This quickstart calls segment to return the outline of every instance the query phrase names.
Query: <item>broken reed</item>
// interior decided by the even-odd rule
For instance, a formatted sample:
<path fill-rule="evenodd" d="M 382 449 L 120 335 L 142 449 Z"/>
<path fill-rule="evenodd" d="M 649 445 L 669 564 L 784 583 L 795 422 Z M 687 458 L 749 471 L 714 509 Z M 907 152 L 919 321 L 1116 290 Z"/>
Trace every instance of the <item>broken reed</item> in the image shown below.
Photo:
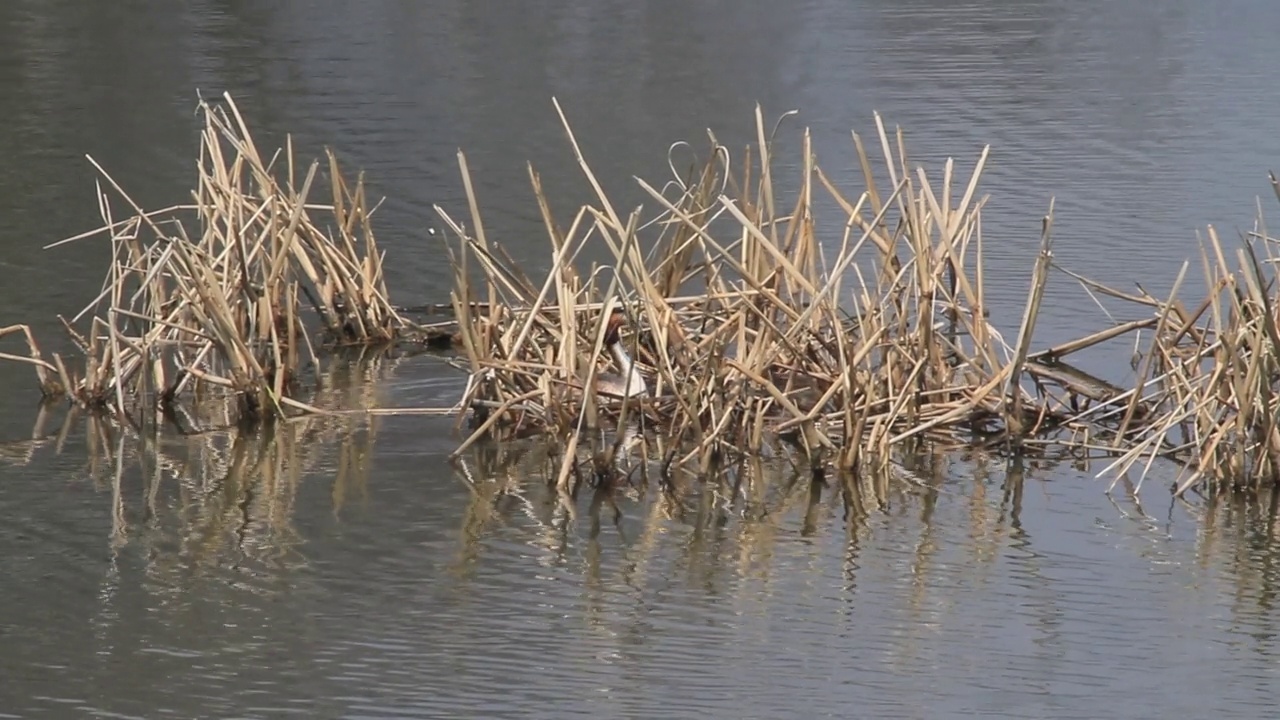
<path fill-rule="evenodd" d="M 1141 288 L 1129 294 L 1084 281 L 1094 289 L 1137 305 L 1151 314 L 1152 336 L 1139 359 L 1134 387 L 1100 410 L 1120 423 L 1112 445 L 1124 452 L 1108 469 L 1122 472 L 1140 466 L 1144 476 L 1157 456 L 1176 459 L 1182 467 L 1176 492 L 1180 494 L 1204 480 L 1244 487 L 1280 484 L 1280 334 L 1280 289 L 1276 285 L 1277 239 L 1268 233 L 1260 206 L 1254 228 L 1234 252 L 1227 251 L 1214 227 L 1207 228 L 1207 239 L 1201 243 L 1201 265 L 1208 295 L 1190 305 L 1178 297 L 1190 264 L 1185 262 L 1168 299 L 1156 299 Z M 1273 174 L 1269 177 L 1278 200 L 1280 185 Z"/>
<path fill-rule="evenodd" d="M 713 138 L 709 162 L 659 189 L 640 181 L 661 212 L 643 221 L 639 208 L 623 217 L 603 191 L 565 124 L 577 160 L 597 196 L 564 226 L 553 217 L 536 174 L 530 173 L 550 242 L 553 269 L 536 284 L 485 234 L 464 156 L 458 155 L 469 204 L 469 227 L 435 208 L 456 236 L 453 304 L 470 379 L 460 408 L 472 410 L 475 427 L 458 452 L 478 441 L 545 434 L 564 440 L 557 481 L 561 489 L 582 478 L 579 447 L 590 449 L 597 473 L 608 473 L 621 453 L 703 475 L 782 441 L 804 453 L 813 467 L 886 468 L 892 451 L 907 442 L 992 446 L 1033 454 L 1058 450 L 1119 456 L 1106 470 L 1147 474 L 1161 457 L 1179 468 L 1179 494 L 1203 480 L 1236 485 L 1280 480 L 1280 435 L 1275 379 L 1280 372 L 1274 244 L 1261 219 L 1233 260 L 1211 227 L 1201 258 L 1209 295 L 1191 306 L 1180 301 L 1186 266 L 1168 299 L 1103 287 L 1077 276 L 1086 290 L 1133 302 L 1145 316 L 1039 352 L 1030 351 L 1036 320 L 1052 264 L 1050 208 L 1017 339 L 1010 347 L 987 319 L 978 183 L 988 154 L 985 148 L 968 180 L 958 179 L 949 160 L 938 180 L 909 163 L 901 130 L 891 135 L 877 116 L 877 153 L 852 136 L 866 190 L 856 196 L 839 190 L 817 163 L 806 132 L 795 203 L 779 208 L 770 140 L 758 110 L 756 145 L 731 172 L 728 151 Z M 147 213 L 95 162 L 111 192 L 98 189 L 104 227 L 65 242 L 108 234 L 113 257 L 100 294 L 64 326 L 82 359 L 44 358 L 28 325 L 0 328 L 26 340 L 30 356 L 0 355 L 34 365 L 44 394 L 127 419 L 156 405 L 166 413 L 215 406 L 233 421 L 317 410 L 295 398 L 302 367 L 319 363 L 309 324 L 323 345 L 386 344 L 413 327 L 390 305 L 362 181 L 349 185 L 328 155 L 329 203 L 307 202 L 321 166 L 313 161 L 299 182 L 291 142 L 268 158 L 261 156 L 234 102 L 227 96 L 222 107 L 201 103 L 204 125 L 194 202 Z M 624 307 L 632 321 L 626 344 L 654 388 L 652 397 L 607 401 L 588 392 L 599 373 L 607 308 Z M 1139 360 L 1131 389 L 1112 386 L 1062 362 L 1074 352 L 1136 334 Z M 814 194 L 828 198 L 844 215 L 834 259 L 817 240 Z M 574 263 L 593 242 L 607 248 L 614 262 L 582 277 Z M 116 220 L 111 193 L 127 205 L 126 219 Z"/>
<path fill-rule="evenodd" d="M 46 397 L 69 395 L 79 405 L 127 417 L 155 403 L 170 412 L 184 401 L 230 400 L 232 419 L 253 419 L 315 409 L 292 398 L 305 363 L 318 364 L 310 327 L 320 326 L 319 342 L 330 345 L 373 344 L 392 341 L 405 325 L 388 300 L 380 253 L 369 223 L 371 214 L 361 177 L 351 186 L 343 179 L 335 156 L 328 153 L 325 181 L 315 160 L 299 175 L 291 141 L 272 156 L 262 156 L 230 95 L 217 107 L 201 100 L 203 127 L 193 202 L 147 213 L 90 157 L 111 192 L 97 186 L 103 228 L 55 243 L 52 247 L 106 233 L 111 247 L 111 263 L 99 296 L 70 320 L 59 317 L 82 358 L 71 363 L 56 352 L 46 361 L 27 325 L 0 328 L 0 334 L 23 333 L 31 357 L 3 356 L 33 364 Z M 324 183 L 331 200 L 321 205 L 308 200 Z M 112 193 L 127 207 L 127 218 L 117 220 Z"/>
<path fill-rule="evenodd" d="M 815 469 L 884 470 L 894 450 L 908 443 L 998 447 L 1017 453 L 1120 457 L 1107 468 L 1119 475 L 1139 466 L 1144 478 L 1159 457 L 1180 468 L 1179 494 L 1204 478 L 1225 484 L 1280 480 L 1280 431 L 1274 380 L 1280 372 L 1280 355 L 1269 239 L 1262 230 L 1238 254 L 1234 271 L 1213 231 L 1204 259 L 1211 295 L 1189 311 L 1177 298 L 1182 276 L 1169 299 L 1118 291 L 1081 279 L 1087 289 L 1136 302 L 1146 316 L 1034 353 L 1031 344 L 1052 261 L 1052 204 L 1046 218 L 1017 339 L 1011 347 L 988 321 L 978 186 L 989 152 L 985 147 L 968 179 L 958 177 L 950 159 L 936 178 L 910 163 L 901 129 L 891 134 L 877 115 L 876 152 L 852 134 L 865 192 L 842 192 L 817 162 L 805 132 L 795 202 L 783 208 L 774 178 L 772 140 L 757 109 L 757 143 L 731 171 L 728 151 L 711 136 L 710 160 L 660 190 L 638 181 L 660 212 L 644 221 L 639 208 L 624 216 L 601 188 L 561 114 L 574 154 L 596 197 L 565 224 L 553 217 L 536 173 L 529 171 L 551 248 L 551 270 L 535 283 L 486 235 L 464 156 L 459 156 L 470 226 L 435 208 L 454 235 L 455 305 L 461 347 L 471 374 L 461 406 L 474 409 L 472 430 L 457 455 L 482 438 L 505 440 L 538 434 L 561 441 L 557 484 L 566 491 L 592 475 L 605 480 L 621 455 L 639 454 L 642 472 L 651 464 L 706 474 L 784 443 L 800 452 Z M 633 330 L 623 342 L 651 382 L 651 396 L 612 401 L 586 391 L 607 363 L 602 357 L 605 319 L 611 307 L 625 308 Z M 1146 330 L 1147 343 L 1133 388 L 1127 391 L 1067 365 L 1066 356 Z M 825 194 L 843 214 L 834 258 L 820 245 L 814 210 L 818 194 Z M 583 276 L 574 262 L 590 243 L 603 244 L 614 261 Z M 585 447 L 595 463 L 578 458 Z"/>

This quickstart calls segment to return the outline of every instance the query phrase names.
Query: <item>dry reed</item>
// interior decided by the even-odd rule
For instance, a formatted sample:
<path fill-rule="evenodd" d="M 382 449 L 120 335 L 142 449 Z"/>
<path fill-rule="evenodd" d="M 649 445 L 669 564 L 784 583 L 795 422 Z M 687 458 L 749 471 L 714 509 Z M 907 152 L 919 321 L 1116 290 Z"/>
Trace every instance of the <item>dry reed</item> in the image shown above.
<path fill-rule="evenodd" d="M 1119 479 L 1140 468 L 1138 487 L 1157 462 L 1178 468 L 1178 494 L 1204 481 L 1216 488 L 1280 482 L 1280 338 L 1274 245 L 1262 219 L 1232 258 L 1211 227 L 1201 257 L 1208 293 L 1192 306 L 1179 300 L 1189 266 L 1184 266 L 1168 299 L 1105 287 L 1058 267 L 1053 261 L 1051 202 L 1014 345 L 988 321 L 979 185 L 989 154 L 984 147 L 967 179 L 948 160 L 934 176 L 910 162 L 902 130 L 888 131 L 878 115 L 873 145 L 852 134 L 863 191 L 843 192 L 819 164 L 805 132 L 796 190 L 779 191 L 772 136 L 757 109 L 755 142 L 736 163 L 713 135 L 707 161 L 660 188 L 638 181 L 659 212 L 646 220 L 640 207 L 623 216 L 598 181 L 557 104 L 575 159 L 596 196 L 565 224 L 554 217 L 536 172 L 529 175 L 549 241 L 551 268 L 535 283 L 486 232 L 464 154 L 457 156 L 468 204 L 464 221 L 435 208 L 448 230 L 455 280 L 450 300 L 454 321 L 425 328 L 405 319 L 390 302 L 362 180 L 347 184 L 332 153 L 298 173 L 291 142 L 271 156 L 261 155 L 230 96 L 218 106 L 201 101 L 204 124 L 193 203 L 146 212 L 94 161 L 108 190 L 97 193 L 104 227 L 55 244 L 106 234 L 113 258 L 99 295 L 64 326 L 82 359 L 73 363 L 43 352 L 26 324 L 0 329 L 26 340 L 27 355 L 0 354 L 5 359 L 33 365 L 43 393 L 141 425 L 153 407 L 169 415 L 215 407 L 227 423 L 323 411 L 298 399 L 304 367 L 319 369 L 319 347 L 390 345 L 410 332 L 457 347 L 469 378 L 457 410 L 472 423 L 454 458 L 483 441 L 542 435 L 558 440 L 555 486 L 570 495 L 586 480 L 611 484 L 656 470 L 668 485 L 677 473 L 705 477 L 779 451 L 790 453 L 816 477 L 829 470 L 884 479 L 905 446 L 983 447 L 1027 457 L 1114 457 L 1105 470 Z M 1078 279 L 1088 293 L 1132 302 L 1144 316 L 1044 350 L 1032 350 L 1041 303 L 1054 268 Z M 653 392 L 617 400 L 590 392 L 605 369 L 606 320 L 615 309 L 630 319 L 624 344 Z M 1075 352 L 1132 338 L 1138 349 L 1133 386 L 1119 387 L 1064 362 Z M 592 243 L 607 249 L 611 264 L 582 273 L 576 261 Z M 324 167 L 329 202 L 308 200 Z M 842 215 L 839 225 L 818 223 L 823 205 Z"/>
<path fill-rule="evenodd" d="M 758 110 L 756 143 L 731 173 L 728 150 L 712 137 L 708 162 L 662 189 L 637 181 L 661 211 L 644 221 L 639 208 L 623 216 L 599 184 L 561 113 L 572 151 L 596 196 L 564 226 L 553 217 L 536 173 L 529 171 L 550 243 L 551 269 L 538 283 L 527 277 L 485 233 L 464 156 L 459 155 L 470 226 L 435 208 L 454 238 L 455 286 L 452 297 L 469 378 L 462 406 L 474 408 L 472 431 L 456 455 L 483 439 L 508 440 L 535 434 L 557 439 L 562 455 L 555 482 L 569 494 L 584 480 L 612 482 L 621 453 L 662 469 L 665 477 L 678 467 L 704 477 L 778 447 L 791 448 L 813 468 L 859 473 L 888 468 L 895 451 L 910 443 L 993 447 L 1018 455 L 1117 456 L 1107 470 L 1122 474 L 1141 461 L 1144 476 L 1158 457 L 1182 467 L 1179 494 L 1202 478 L 1235 483 L 1254 478 L 1280 479 L 1280 425 L 1274 379 L 1280 372 L 1272 256 L 1258 257 L 1256 246 L 1272 247 L 1263 230 L 1238 255 L 1234 272 L 1214 232 L 1203 259 L 1211 294 L 1191 312 L 1177 300 L 1182 275 L 1169 299 L 1119 292 L 1082 279 L 1088 289 L 1138 302 L 1148 315 L 1042 351 L 1031 350 L 1040 306 L 1053 268 L 1051 203 L 1015 344 L 1010 347 L 987 318 L 979 182 L 989 154 L 984 147 L 969 178 L 959 177 L 949 159 L 937 177 L 910 163 L 902 130 L 890 133 L 877 115 L 874 153 L 855 132 L 853 141 L 866 190 L 856 195 L 841 191 L 818 163 L 805 132 L 798 190 L 785 208 L 776 183 L 772 139 Z M 625 344 L 653 392 L 617 401 L 587 391 L 605 367 L 604 326 L 610 308 L 623 308 L 631 322 Z M 1150 340 L 1132 389 L 1119 388 L 1065 363 L 1070 354 L 1145 331 Z M 816 217 L 821 194 L 843 214 L 838 239 L 823 246 Z M 602 244 L 614 259 L 609 272 L 580 273 L 574 262 L 590 243 Z"/>
<path fill-rule="evenodd" d="M 371 213 L 362 179 L 347 184 L 333 153 L 298 172 L 291 141 L 272 156 L 261 155 L 234 101 L 227 95 L 222 104 L 199 103 L 204 123 L 192 203 L 145 212 L 97 162 L 88 158 L 101 175 L 97 197 L 104 227 L 52 244 L 50 248 L 104 234 L 111 245 L 111 264 L 98 296 L 70 320 L 59 318 L 83 359 L 69 363 L 56 353 L 46 361 L 26 325 L 0 329 L 0 334 L 24 333 L 31 357 L 2 356 L 33 364 L 46 397 L 69 395 L 78 405 L 141 422 L 151 406 L 170 412 L 183 403 L 206 406 L 209 401 L 229 401 L 234 420 L 250 420 L 315 410 L 294 398 L 304 367 L 318 368 L 317 345 L 367 345 L 393 342 L 408 325 L 389 302 L 379 249 L 370 226 Z M 308 198 L 325 183 L 330 200 L 319 205 Z M 117 204 L 126 207 L 124 219 L 117 218 Z"/>

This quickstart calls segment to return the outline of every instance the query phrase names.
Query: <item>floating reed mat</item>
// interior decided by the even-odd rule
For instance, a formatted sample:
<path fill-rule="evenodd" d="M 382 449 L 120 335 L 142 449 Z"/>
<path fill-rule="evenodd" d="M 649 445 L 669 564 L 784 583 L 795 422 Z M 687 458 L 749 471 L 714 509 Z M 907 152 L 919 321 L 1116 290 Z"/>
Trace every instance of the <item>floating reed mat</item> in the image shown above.
<path fill-rule="evenodd" d="M 100 293 L 72 319 L 60 318 L 80 356 L 75 362 L 54 354 L 46 361 L 27 325 L 0 328 L 0 335 L 15 334 L 26 339 L 30 357 L 2 356 L 33 364 L 46 397 L 69 395 L 78 405 L 124 416 L 148 402 L 169 408 L 182 401 L 230 400 L 241 420 L 316 410 L 294 398 L 301 369 L 308 364 L 318 369 L 317 350 L 321 347 L 391 343 L 412 327 L 388 301 L 382 254 L 376 245 L 363 180 L 348 185 L 330 152 L 322 181 L 320 161 L 297 173 L 292 144 L 270 156 L 261 155 L 234 101 L 228 96 L 216 106 L 202 101 L 203 129 L 192 203 L 147 212 L 91 157 L 101 176 L 97 191 L 104 226 L 49 247 L 106 235 L 111 246 L 111 262 Z M 331 198 L 321 205 L 308 198 L 322 190 Z M 124 219 L 116 219 L 119 207 L 127 208 Z"/>
<path fill-rule="evenodd" d="M 1179 472 L 1178 493 L 1205 479 L 1229 485 L 1280 480 L 1280 427 L 1275 379 L 1280 372 L 1272 241 L 1261 231 L 1235 253 L 1236 267 L 1211 231 L 1203 259 L 1209 295 L 1187 306 L 1180 298 L 1186 267 L 1167 299 L 1116 290 L 1077 277 L 1091 297 L 1103 294 L 1135 304 L 1140 316 L 1045 350 L 1031 349 L 1052 262 L 1053 209 L 1044 217 L 1039 255 L 1025 277 L 1029 287 L 1016 337 L 1009 343 L 988 320 L 979 183 L 989 155 L 984 148 L 966 179 L 949 159 L 936 176 L 910 164 L 902 130 L 890 133 L 878 116 L 873 147 L 852 135 L 865 191 L 842 191 L 816 159 L 805 132 L 796 188 L 779 191 L 772 140 L 758 111 L 756 145 L 736 160 L 712 135 L 707 161 L 660 189 L 639 180 L 653 212 L 621 214 L 598 182 L 565 121 L 570 145 L 596 197 L 571 217 L 555 218 L 532 168 L 529 173 L 549 241 L 550 271 L 535 281 L 486 232 L 463 154 L 458 157 L 469 206 L 461 219 L 435 208 L 450 233 L 459 346 L 470 374 L 461 407 L 471 408 L 472 432 L 457 453 L 480 440 L 546 436 L 562 446 L 557 481 L 562 488 L 612 472 L 620 454 L 640 456 L 648 463 L 707 475 L 731 463 L 782 447 L 818 467 L 849 471 L 886 466 L 892 453 L 912 443 L 994 447 L 1016 453 L 1110 459 L 1103 474 L 1149 473 L 1157 457 Z M 1136 347 L 1133 384 L 1120 387 L 1066 365 L 1065 357 L 1107 342 Z M 586 270 L 579 259 L 588 247 L 612 260 Z"/>

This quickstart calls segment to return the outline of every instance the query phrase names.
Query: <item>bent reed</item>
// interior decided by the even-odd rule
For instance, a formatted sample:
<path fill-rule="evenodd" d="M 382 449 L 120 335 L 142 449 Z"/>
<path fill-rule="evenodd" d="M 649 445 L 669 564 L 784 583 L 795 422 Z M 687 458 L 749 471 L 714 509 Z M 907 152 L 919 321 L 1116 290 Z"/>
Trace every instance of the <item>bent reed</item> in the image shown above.
<path fill-rule="evenodd" d="M 58 317 L 82 358 L 71 364 L 55 353 L 45 361 L 28 325 L 0 328 L 0 336 L 20 332 L 27 341 L 30 357 L 3 356 L 34 365 L 45 397 L 69 396 L 77 405 L 128 420 L 152 405 L 169 414 L 232 405 L 226 416 L 240 422 L 284 415 L 287 409 L 311 413 L 316 409 L 295 398 L 306 365 L 318 372 L 317 346 L 372 345 L 394 341 L 409 326 L 388 300 L 380 253 L 370 225 L 370 214 L 362 178 L 352 185 L 343 180 L 335 155 L 326 157 L 331 199 L 326 205 L 309 201 L 321 166 L 316 160 L 299 176 L 291 142 L 271 156 L 262 156 L 230 95 L 218 107 L 202 100 L 199 107 L 204 121 L 192 203 L 145 212 L 93 158 L 88 158 L 100 174 L 98 200 L 104 227 L 46 246 L 51 248 L 101 235 L 110 238 L 111 262 L 100 293 L 72 319 Z M 118 220 L 103 181 L 130 212 Z"/>
<path fill-rule="evenodd" d="M 575 158 L 596 196 L 564 225 L 553 217 L 536 172 L 529 172 L 549 242 L 550 271 L 535 283 L 486 233 L 463 154 L 458 160 L 469 203 L 469 227 L 436 206 L 455 240 L 453 305 L 459 322 L 458 342 L 471 372 L 463 403 L 474 410 L 472 432 L 457 453 L 483 439 L 503 441 L 533 435 L 552 437 L 561 449 L 557 486 L 570 492 L 583 481 L 615 482 L 620 454 L 640 456 L 642 473 L 653 464 L 668 478 L 674 466 L 704 477 L 777 448 L 794 452 L 815 471 L 884 474 L 896 452 L 920 445 L 982 447 L 1058 459 L 1112 458 L 1103 473 L 1119 478 L 1139 472 L 1138 487 L 1159 459 L 1177 468 L 1177 494 L 1207 480 L 1221 488 L 1280 482 L 1280 405 L 1275 382 L 1280 373 L 1272 238 L 1260 227 L 1236 253 L 1234 269 L 1212 227 L 1202 256 L 1209 294 L 1189 308 L 1180 298 L 1186 265 L 1167 299 L 1105 287 L 1055 266 L 1052 250 L 1052 201 L 1044 223 L 1020 325 L 1011 344 L 988 320 L 979 184 L 990 150 L 984 147 L 969 178 L 958 177 L 950 159 L 937 177 L 910 163 L 902 130 L 890 133 L 877 114 L 874 153 L 856 132 L 852 137 L 865 190 L 841 191 L 818 163 L 806 130 L 793 204 L 783 205 L 775 177 L 772 136 L 757 108 L 755 145 L 734 165 L 729 151 L 711 135 L 708 161 L 660 189 L 636 179 L 659 212 L 646 220 L 640 207 L 621 215 L 596 178 L 557 103 Z M 1049 274 L 1055 268 L 1077 279 L 1092 296 L 1103 294 L 1133 303 L 1144 316 L 1041 351 L 1031 347 Z M 614 400 L 586 391 L 609 365 L 603 349 L 607 320 L 622 308 L 633 331 L 624 343 L 653 392 Z M 1139 347 L 1133 385 L 1118 387 L 1066 363 L 1069 355 L 1117 341 Z M 606 247 L 614 262 L 581 275 L 574 261 L 592 243 Z M 843 226 L 819 230 L 815 217 L 821 193 L 843 213 Z M 818 237 L 840 238 L 834 257 Z"/>
<path fill-rule="evenodd" d="M 1101 474 L 1147 476 L 1155 467 L 1175 468 L 1177 494 L 1203 483 L 1213 490 L 1280 482 L 1280 351 L 1273 246 L 1261 221 L 1231 258 L 1211 227 L 1201 257 L 1208 293 L 1191 305 L 1180 299 L 1189 265 L 1184 265 L 1168 298 L 1105 287 L 1056 266 L 1052 254 L 1053 203 L 1046 214 L 1020 324 L 1010 343 L 989 320 L 981 216 L 987 198 L 977 192 L 990 149 L 983 148 L 968 179 L 959 177 L 950 159 L 935 176 L 910 163 L 903 132 L 889 132 L 877 114 L 873 149 L 852 134 L 864 190 L 842 191 L 818 162 L 805 131 L 797 187 L 787 196 L 776 185 L 773 136 L 757 108 L 755 144 L 738 160 L 710 134 L 708 160 L 659 188 L 637 179 L 658 212 L 646 219 L 642 206 L 622 215 L 597 180 L 556 102 L 574 157 L 596 196 L 564 224 L 555 218 L 535 171 L 528 171 L 548 239 L 551 270 L 535 282 L 486 231 L 464 154 L 457 155 L 468 204 L 465 220 L 434 207 L 446 228 L 454 278 L 447 330 L 415 324 L 390 302 L 362 179 L 348 185 L 332 152 L 327 156 L 328 202 L 309 201 L 321 164 L 297 174 L 291 142 L 268 158 L 260 154 L 234 102 L 227 95 L 219 106 L 200 102 L 204 123 L 193 203 L 147 212 L 94 162 L 103 179 L 132 214 L 116 220 L 108 192 L 98 188 L 104 227 L 49 246 L 107 234 L 113 258 L 99 296 L 63 325 L 82 359 L 45 358 L 26 324 L 0 330 L 26 339 L 30 356 L 0 355 L 33 365 L 44 393 L 127 423 L 156 409 L 167 416 L 214 406 L 235 422 L 328 412 L 301 400 L 306 367 L 318 369 L 321 349 L 444 340 L 469 376 L 458 406 L 417 412 L 455 412 L 471 426 L 454 457 L 481 443 L 542 436 L 557 449 L 556 487 L 572 495 L 583 483 L 617 484 L 626 464 L 668 480 L 677 471 L 705 478 L 770 453 L 788 453 L 813 472 L 884 476 L 895 454 L 930 447 L 988 447 L 1022 457 L 1111 459 Z M 1142 315 L 1070 342 L 1034 351 L 1032 343 L 1047 282 L 1055 269 L 1075 278 L 1090 293 L 1128 301 Z M 1131 343 L 1138 349 L 1132 384 L 1122 388 L 1069 365 L 1067 357 L 1105 343 Z M 612 357 L 633 358 L 647 392 L 616 397 L 594 392 Z M 578 261 L 587 248 L 605 249 L 613 261 L 583 274 Z M 835 207 L 842 224 L 819 229 L 817 206 Z"/>

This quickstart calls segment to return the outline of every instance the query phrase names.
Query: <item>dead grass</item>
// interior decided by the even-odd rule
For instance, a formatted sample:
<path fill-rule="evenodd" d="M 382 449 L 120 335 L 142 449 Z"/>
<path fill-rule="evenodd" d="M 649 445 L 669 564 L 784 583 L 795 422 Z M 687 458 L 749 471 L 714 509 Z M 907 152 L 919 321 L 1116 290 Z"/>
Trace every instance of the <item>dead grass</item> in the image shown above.
<path fill-rule="evenodd" d="M 529 172 L 549 239 L 550 272 L 533 281 L 485 233 L 464 157 L 458 159 L 470 202 L 465 222 L 436 207 L 454 239 L 455 286 L 452 298 L 469 378 L 462 406 L 473 408 L 472 430 L 457 455 L 482 439 L 505 441 L 532 435 L 548 436 L 560 446 L 557 485 L 571 494 L 582 481 L 607 482 L 623 453 L 661 468 L 665 478 L 677 469 L 705 476 L 754 458 L 781 442 L 815 468 L 882 475 L 895 451 L 911 444 L 997 448 L 1016 455 L 1111 456 L 1107 471 L 1118 476 L 1162 458 L 1182 469 L 1178 493 L 1204 479 L 1228 483 L 1280 478 L 1280 437 L 1274 380 L 1280 373 L 1271 241 L 1261 229 L 1237 255 L 1234 269 L 1212 230 L 1203 260 L 1211 294 L 1190 311 L 1178 300 L 1186 268 L 1168 299 L 1121 292 L 1081 279 L 1087 289 L 1137 302 L 1144 316 L 1044 350 L 1032 350 L 1037 320 L 1052 269 L 1052 203 L 1044 219 L 1039 256 L 1030 271 L 1024 313 L 1012 346 L 987 319 L 979 183 L 989 152 L 982 150 L 969 177 L 959 177 L 950 159 L 934 176 L 910 163 L 903 132 L 890 132 L 877 116 L 873 149 L 853 134 L 864 191 L 843 192 L 820 166 L 804 133 L 798 187 L 785 208 L 775 182 L 772 138 L 757 111 L 757 143 L 731 164 L 729 150 L 711 138 L 709 161 L 662 190 L 638 180 L 660 213 L 643 219 L 640 207 L 623 216 L 601 188 L 565 120 L 572 151 L 597 197 L 564 224 L 553 218 L 536 173 Z M 609 363 L 602 351 L 605 319 L 614 306 L 626 310 L 632 331 L 624 342 L 654 392 L 614 402 L 585 391 Z M 1119 388 L 1070 366 L 1064 358 L 1103 343 L 1139 342 L 1149 338 L 1133 389 Z M 581 273 L 574 261 L 590 243 L 606 247 L 614 263 Z M 819 229 L 815 208 L 821 201 L 841 209 L 843 224 Z M 832 257 L 820 238 L 839 238 Z"/>
<path fill-rule="evenodd" d="M 312 410 L 294 398 L 304 367 L 318 368 L 317 345 L 373 345 L 391 342 L 408 326 L 388 300 L 380 251 L 369 223 L 372 212 L 361 180 L 348 184 L 333 154 L 299 169 L 291 144 L 269 156 L 261 155 L 234 101 L 228 95 L 221 104 L 200 103 L 204 123 L 192 203 L 146 212 L 94 159 L 88 158 L 101 175 L 98 199 L 104 226 L 49 247 L 106 236 L 113 256 L 100 293 L 72 319 L 60 318 L 78 353 L 74 361 L 55 354 L 46 361 L 26 325 L 0 329 L 0 335 L 21 332 L 26 336 L 30 357 L 3 356 L 33 364 L 46 397 L 68 394 L 77 404 L 124 418 L 140 416 L 153 405 L 170 412 L 177 405 L 231 400 L 236 418 L 250 420 Z M 322 188 L 329 197 L 323 205 L 309 199 Z"/>
<path fill-rule="evenodd" d="M 299 169 L 291 142 L 270 156 L 261 154 L 232 99 L 200 105 L 204 123 L 192 203 L 146 212 L 96 162 L 103 227 L 50 246 L 106 236 L 113 258 L 98 296 L 63 324 L 76 355 L 45 354 L 26 324 L 0 329 L 25 340 L 26 354 L 0 353 L 0 358 L 32 365 L 46 397 L 70 397 L 78 407 L 141 427 L 150 413 L 216 415 L 229 424 L 302 414 L 334 414 L 299 399 L 325 348 L 386 347 L 409 336 L 457 348 L 469 381 L 455 409 L 359 409 L 364 414 L 456 412 L 471 425 L 454 458 L 481 442 L 544 436 L 556 444 L 555 486 L 571 496 L 581 484 L 687 475 L 704 478 L 779 451 L 793 454 L 807 470 L 886 478 L 895 453 L 914 446 L 990 448 L 1019 457 L 1107 457 L 1104 473 L 1138 483 L 1156 466 L 1177 468 L 1177 493 L 1197 486 L 1244 487 L 1280 482 L 1280 331 L 1277 327 L 1276 246 L 1262 219 L 1233 253 L 1210 227 L 1200 260 L 1207 293 L 1185 303 L 1188 263 L 1167 298 L 1104 287 L 1057 266 L 1053 259 L 1053 204 L 1046 215 L 1020 324 L 1011 345 L 988 319 L 979 185 L 989 154 L 984 147 L 967 177 L 949 160 L 933 173 L 910 162 L 903 131 L 887 129 L 878 116 L 872 142 L 852 134 L 861 179 L 857 193 L 841 189 L 820 164 L 805 132 L 795 186 L 780 191 L 772 134 L 757 109 L 756 142 L 737 157 L 710 135 L 706 161 L 660 187 L 637 180 L 657 213 L 620 212 L 598 181 L 561 112 L 571 150 L 596 197 L 567 220 L 555 217 L 532 167 L 529 176 L 547 234 L 550 271 L 532 279 L 486 231 L 464 154 L 457 156 L 468 206 L 458 219 L 438 206 L 456 278 L 449 300 L 454 320 L 424 327 L 404 318 L 390 302 L 363 182 L 347 183 L 333 154 Z M 1075 278 L 1089 294 L 1129 302 L 1139 317 L 1043 350 L 1033 346 L 1046 287 L 1055 269 Z M 616 401 L 589 391 L 607 368 L 606 320 L 615 309 L 629 318 L 623 343 L 652 392 Z M 1070 355 L 1106 343 L 1133 343 L 1138 358 L 1131 387 L 1119 387 L 1066 363 Z M 613 259 L 604 267 L 581 268 L 580 256 L 593 245 Z M 325 202 L 310 200 L 324 186 Z"/>

